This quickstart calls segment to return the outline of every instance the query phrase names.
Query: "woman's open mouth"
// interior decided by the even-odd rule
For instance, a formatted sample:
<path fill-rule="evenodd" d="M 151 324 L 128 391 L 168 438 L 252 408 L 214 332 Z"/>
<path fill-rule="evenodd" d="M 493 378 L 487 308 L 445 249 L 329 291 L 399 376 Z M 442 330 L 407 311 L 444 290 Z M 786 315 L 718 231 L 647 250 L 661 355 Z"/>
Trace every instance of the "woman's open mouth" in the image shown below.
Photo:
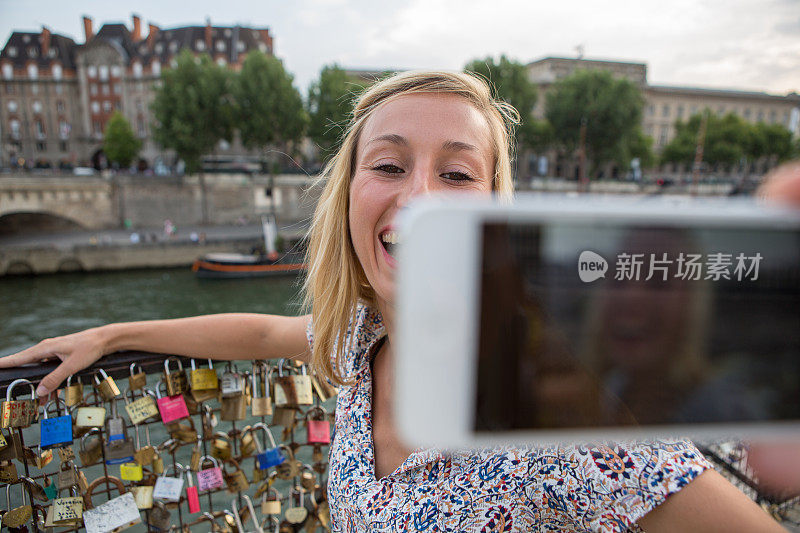
<path fill-rule="evenodd" d="M 394 259 L 399 240 L 398 235 L 396 231 L 391 230 L 387 231 L 380 235 L 380 240 L 384 248 L 389 255 Z"/>

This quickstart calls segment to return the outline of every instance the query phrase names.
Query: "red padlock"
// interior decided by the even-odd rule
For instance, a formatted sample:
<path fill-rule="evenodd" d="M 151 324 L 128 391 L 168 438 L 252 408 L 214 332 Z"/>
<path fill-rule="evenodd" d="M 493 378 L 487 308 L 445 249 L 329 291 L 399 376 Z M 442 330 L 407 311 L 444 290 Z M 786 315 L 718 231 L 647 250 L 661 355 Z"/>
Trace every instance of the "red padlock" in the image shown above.
<path fill-rule="evenodd" d="M 327 414 L 323 407 L 318 406 L 308 410 L 305 416 L 307 432 L 307 444 L 330 444 L 330 424 L 328 420 Z M 311 414 L 316 414 L 314 419 L 310 418 Z"/>
<path fill-rule="evenodd" d="M 163 397 L 161 395 L 161 389 L 162 383 L 160 380 L 156 386 L 157 404 L 163 423 L 169 423 L 179 419 L 189 417 L 188 407 L 185 402 L 183 395 L 179 395 Z"/>
<path fill-rule="evenodd" d="M 197 513 L 201 511 L 198 493 L 198 488 L 194 484 L 190 469 L 186 468 L 185 472 L 187 476 L 187 485 L 186 489 L 187 493 L 187 501 L 190 514 Z"/>

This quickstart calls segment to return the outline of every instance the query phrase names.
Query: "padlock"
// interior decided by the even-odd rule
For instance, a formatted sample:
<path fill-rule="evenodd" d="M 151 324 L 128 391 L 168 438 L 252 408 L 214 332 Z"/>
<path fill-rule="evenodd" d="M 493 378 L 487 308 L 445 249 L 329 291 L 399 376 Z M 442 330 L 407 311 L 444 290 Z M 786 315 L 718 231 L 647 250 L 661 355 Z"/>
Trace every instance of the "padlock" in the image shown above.
<path fill-rule="evenodd" d="M 4 444 L 0 447 L 0 460 L 11 460 L 22 456 L 22 446 L 18 434 L 11 428 L 7 436 L 1 428 L 0 430 L 0 435 Z"/>
<path fill-rule="evenodd" d="M 288 480 L 294 477 L 298 474 L 298 469 L 297 462 L 294 457 L 294 454 L 289 446 L 282 444 L 278 447 L 285 459 L 284 461 L 276 465 L 275 466 L 276 475 L 280 479 Z"/>
<path fill-rule="evenodd" d="M 14 463 L 10 460 L 2 460 L 0 463 L 0 482 L 10 484 L 16 483 L 19 479 L 19 475 L 16 467 Z"/>
<path fill-rule="evenodd" d="M 174 439 L 180 443 L 191 443 L 196 441 L 198 435 L 194 425 L 194 421 L 191 417 L 187 419 L 183 419 L 166 424 L 166 428 L 169 433 L 171 438 Z"/>
<path fill-rule="evenodd" d="M 330 424 L 328 420 L 327 414 L 324 408 L 320 406 L 316 406 L 306 411 L 305 420 L 307 432 L 307 443 L 311 445 L 320 444 L 330 444 Z"/>
<path fill-rule="evenodd" d="M 143 478 L 143 470 L 142 466 L 134 462 L 124 463 L 120 464 L 120 479 L 127 481 L 141 481 Z"/>
<path fill-rule="evenodd" d="M 199 368 L 196 363 L 195 359 L 191 359 L 191 363 L 190 380 L 192 395 L 196 401 L 200 402 L 209 400 L 217 397 L 219 386 L 219 380 L 216 372 L 213 368 L 212 360 L 208 359 L 209 368 Z"/>
<path fill-rule="evenodd" d="M 243 428 L 240 438 L 240 442 L 239 453 L 241 457 L 246 457 L 250 456 L 253 452 L 257 450 L 256 442 L 251 432 L 252 428 L 248 425 Z"/>
<path fill-rule="evenodd" d="M 62 498 L 57 498 L 53 501 L 52 508 L 52 526 L 74 526 L 81 525 L 83 516 L 84 500 L 77 487 L 71 487 L 68 489 L 70 496 Z"/>
<path fill-rule="evenodd" d="M 159 451 L 157 447 L 151 465 L 152 470 L 154 474 L 159 474 L 163 473 L 164 469 L 164 462 Z"/>
<path fill-rule="evenodd" d="M 56 483 L 54 483 L 49 475 L 44 475 L 43 480 L 43 486 L 46 498 L 50 500 L 54 499 L 58 493 L 58 489 Z"/>
<path fill-rule="evenodd" d="M 156 450 L 151 443 L 149 426 L 144 427 L 147 437 L 147 446 L 141 446 L 139 434 L 139 428 L 137 425 L 135 428 L 136 445 L 136 449 L 134 452 L 134 461 L 141 466 L 148 466 L 152 463 L 156 454 Z"/>
<path fill-rule="evenodd" d="M 173 396 L 180 395 L 189 390 L 186 374 L 183 368 L 181 360 L 176 357 L 169 357 L 164 362 L 164 381 L 168 395 Z M 170 371 L 170 363 L 174 361 L 179 369 L 175 371 Z"/>
<path fill-rule="evenodd" d="M 254 361 L 251 378 L 251 392 L 252 396 L 251 405 L 251 411 L 253 416 L 267 416 L 273 414 L 271 394 L 268 377 L 269 373 L 269 365 L 264 361 Z"/>
<path fill-rule="evenodd" d="M 198 485 L 198 490 L 202 492 L 218 489 L 224 486 L 225 482 L 223 476 L 222 471 L 216 458 L 209 456 L 202 456 L 200 462 L 200 468 L 197 473 Z M 211 462 L 212 466 L 206 469 L 206 462 Z"/>
<path fill-rule="evenodd" d="M 226 468 L 223 467 L 223 475 L 230 493 L 241 492 L 248 490 L 249 486 L 249 482 L 244 472 L 241 468 L 236 460 L 231 458 L 224 462 L 226 463 L 231 462 L 235 468 L 234 472 L 229 473 Z"/>
<path fill-rule="evenodd" d="M 267 491 L 263 493 L 261 503 L 261 512 L 265 515 L 281 515 L 281 494 L 274 488 L 270 487 Z"/>
<path fill-rule="evenodd" d="M 212 450 L 211 455 L 217 459 L 225 461 L 232 457 L 232 450 L 230 438 L 225 432 L 216 432 L 212 442 Z"/>
<path fill-rule="evenodd" d="M 23 505 L 12 509 L 10 501 L 10 492 L 9 492 L 11 485 L 6 485 L 6 509 L 9 509 L 2 516 L 2 525 L 11 528 L 17 528 L 21 526 L 31 519 L 32 515 L 32 506 L 28 500 L 27 493 L 22 484 L 17 484 L 22 490 L 22 501 Z"/>
<path fill-rule="evenodd" d="M 220 381 L 221 394 L 222 398 L 241 396 L 245 394 L 245 380 L 244 376 L 234 369 L 231 362 L 228 362 L 225 370 Z"/>
<path fill-rule="evenodd" d="M 299 487 L 295 487 L 290 490 L 289 501 L 292 506 L 286 509 L 284 516 L 287 521 L 296 527 L 301 527 L 308 518 L 308 511 L 304 505 L 304 491 Z M 298 505 L 294 505 L 295 501 L 294 496 L 298 496 L 299 500 Z"/>
<path fill-rule="evenodd" d="M 200 505 L 198 493 L 198 487 L 194 485 L 194 482 L 192 477 L 192 473 L 190 469 L 185 469 L 184 472 L 187 479 L 186 486 L 187 502 L 190 514 L 192 514 L 200 512 Z"/>
<path fill-rule="evenodd" d="M 163 502 L 158 501 L 153 504 L 148 516 L 148 526 L 158 531 L 165 532 L 171 529 L 170 520 L 171 514 Z"/>
<path fill-rule="evenodd" d="M 111 476 L 104 476 L 96 479 L 89 485 L 84 493 L 84 508 L 83 519 L 87 533 L 107 533 L 113 531 L 120 531 L 141 522 L 140 513 L 133 496 L 130 492 L 126 492 L 125 486 L 118 478 Z M 101 484 L 114 485 L 121 495 L 95 507 L 92 502 L 92 494 Z"/>
<path fill-rule="evenodd" d="M 201 418 L 201 422 L 203 433 L 203 438 L 208 439 L 212 438 L 214 432 L 214 428 L 219 424 L 215 413 L 210 405 L 204 404 L 203 407 L 203 412 Z"/>
<path fill-rule="evenodd" d="M 327 378 L 319 375 L 315 370 L 311 376 L 311 380 L 313 389 L 316 393 L 322 403 L 335 396 L 338 394 L 337 388 L 331 384 Z"/>
<path fill-rule="evenodd" d="M 221 401 L 221 419 L 225 421 L 245 420 L 247 416 L 247 396 L 243 394 L 243 395 L 223 397 Z"/>
<path fill-rule="evenodd" d="M 80 381 L 80 377 L 76 377 L 76 384 L 72 383 L 73 374 L 67 377 L 65 393 L 65 401 L 67 406 L 71 407 L 80 403 L 83 401 L 83 385 Z"/>
<path fill-rule="evenodd" d="M 173 422 L 180 419 L 189 417 L 189 413 L 183 395 L 181 394 L 172 396 L 162 397 L 161 394 L 162 381 L 159 381 L 156 388 L 157 402 L 158 408 L 162 418 L 162 421 L 166 424 Z"/>
<path fill-rule="evenodd" d="M 292 429 L 296 425 L 298 409 L 289 407 L 283 407 L 275 406 L 272 419 L 272 425 L 279 425 L 285 427 L 283 428 Z"/>
<path fill-rule="evenodd" d="M 71 446 L 61 447 L 56 450 L 62 463 L 73 461 L 75 458 L 75 454 L 73 449 Z"/>
<path fill-rule="evenodd" d="M 190 458 L 189 467 L 191 471 L 196 472 L 199 470 L 200 465 L 200 461 L 202 454 L 201 448 L 202 438 L 200 435 L 197 435 L 195 445 L 193 446 Z"/>
<path fill-rule="evenodd" d="M 154 487 L 149 485 L 138 485 L 130 488 L 131 492 L 132 492 L 138 509 L 143 510 L 153 508 L 153 493 Z"/>
<path fill-rule="evenodd" d="M 276 406 L 287 407 L 295 407 L 313 404 L 312 387 L 310 378 L 307 374 L 305 365 L 301 366 L 301 374 L 284 374 L 285 367 L 290 373 L 292 369 L 287 360 L 281 359 L 277 366 L 278 372 L 278 376 L 274 378 L 273 385 L 274 402 Z"/>
<path fill-rule="evenodd" d="M 132 389 L 126 389 L 124 396 L 125 404 L 125 408 L 133 425 L 139 424 L 151 418 L 159 416 L 159 411 L 155 400 L 149 394 L 143 394 L 140 398 L 129 401 L 129 393 L 133 399 Z"/>
<path fill-rule="evenodd" d="M 86 467 L 94 464 L 100 460 L 103 454 L 102 439 L 99 428 L 93 428 L 81 438 L 79 449 L 79 455 L 83 466 Z M 91 437 L 95 437 L 88 446 L 86 442 Z"/>
<path fill-rule="evenodd" d="M 23 447 L 24 456 L 26 461 L 33 464 L 36 468 L 41 469 L 52 461 L 54 457 L 53 449 L 43 450 L 38 445 L 35 450 L 31 448 Z"/>
<path fill-rule="evenodd" d="M 304 463 L 301 468 L 300 475 L 300 481 L 302 486 L 306 491 L 313 492 L 317 485 L 317 481 L 316 476 L 311 466 Z"/>
<path fill-rule="evenodd" d="M 286 459 L 278 448 L 274 438 L 268 426 L 263 423 L 257 423 L 252 428 L 253 431 L 263 431 L 269 439 L 269 444 L 268 448 L 265 441 L 264 445 L 256 438 L 255 440 L 257 449 L 256 462 L 258 469 L 265 470 L 273 466 L 283 463 Z"/>
<path fill-rule="evenodd" d="M 130 374 L 128 381 L 128 388 L 131 390 L 138 390 L 144 388 L 146 384 L 147 377 L 145 373 L 141 368 L 138 363 L 134 362 L 129 366 Z M 138 372 L 134 371 L 137 367 L 139 368 Z"/>
<path fill-rule="evenodd" d="M 81 406 L 76 409 L 75 421 L 74 425 L 78 428 L 98 428 L 104 426 L 106 415 L 106 409 L 103 407 L 89 407 Z"/>
<path fill-rule="evenodd" d="M 116 407 L 117 401 L 115 399 L 111 401 L 112 409 L 111 417 L 106 421 L 106 441 L 104 449 L 105 455 L 105 464 L 112 465 L 133 462 L 135 449 L 133 441 L 128 437 L 126 424 L 124 419 L 118 415 Z"/>
<path fill-rule="evenodd" d="M 179 463 L 175 462 L 165 467 L 163 472 L 156 481 L 154 488 L 153 497 L 156 499 L 161 499 L 170 502 L 176 502 L 180 501 L 181 495 L 183 489 L 184 481 L 182 474 L 184 467 Z M 171 477 L 167 475 L 174 468 L 177 477 Z"/>
<path fill-rule="evenodd" d="M 97 369 L 94 373 L 95 388 L 96 388 L 103 400 L 108 401 L 112 400 L 120 395 L 120 391 L 114 380 L 102 369 Z M 100 377 L 97 377 L 99 373 Z"/>
<path fill-rule="evenodd" d="M 252 503 L 248 495 L 243 495 L 242 497 L 245 501 L 247 506 L 243 511 L 246 517 L 252 520 L 255 527 L 255 531 L 259 532 L 263 531 L 256 518 Z M 236 498 L 232 500 L 231 505 L 232 510 L 231 515 L 233 517 L 235 526 L 238 532 L 243 533 L 246 531 L 243 525 L 241 515 L 238 508 L 237 500 Z"/>
<path fill-rule="evenodd" d="M 77 485 L 78 481 L 78 471 L 76 466 L 72 462 L 61 463 L 60 470 L 58 471 L 56 484 L 58 490 L 69 490 L 70 487 Z"/>
<path fill-rule="evenodd" d="M 46 502 L 49 500 L 45 491 L 43 487 L 29 477 L 24 476 L 19 479 L 21 480 L 27 488 L 33 499 L 37 500 L 41 502 Z"/>
<path fill-rule="evenodd" d="M 67 445 L 73 445 L 72 417 L 66 411 L 67 406 L 59 397 L 47 403 L 44 409 L 44 418 L 40 420 L 40 445 L 43 449 L 47 449 Z M 58 406 L 58 402 L 64 403 L 65 413 L 63 416 L 57 416 L 53 418 L 49 418 L 48 411 L 51 404 Z"/>
<path fill-rule="evenodd" d="M 18 379 L 13 381 L 8 385 L 6 399 L 0 407 L 0 426 L 4 428 L 21 428 L 28 427 L 37 420 L 38 416 L 38 399 L 37 399 L 34 385 L 29 381 L 25 379 Z M 19 385 L 27 385 L 30 389 L 31 399 L 12 400 L 12 390 Z"/>

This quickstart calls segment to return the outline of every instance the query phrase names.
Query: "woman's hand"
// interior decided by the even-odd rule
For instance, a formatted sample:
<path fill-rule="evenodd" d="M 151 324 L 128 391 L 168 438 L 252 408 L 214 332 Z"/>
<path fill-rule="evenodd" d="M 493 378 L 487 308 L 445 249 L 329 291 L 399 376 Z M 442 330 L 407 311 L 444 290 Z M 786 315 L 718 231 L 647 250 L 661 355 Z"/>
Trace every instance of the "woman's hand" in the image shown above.
<path fill-rule="evenodd" d="M 68 335 L 46 339 L 27 349 L 0 359 L 0 368 L 10 368 L 56 358 L 62 361 L 60 365 L 41 380 L 36 392 L 41 401 L 46 401 L 52 392 L 58 389 L 59 385 L 69 376 L 89 366 L 106 354 L 105 330 L 101 328 L 94 328 Z"/>

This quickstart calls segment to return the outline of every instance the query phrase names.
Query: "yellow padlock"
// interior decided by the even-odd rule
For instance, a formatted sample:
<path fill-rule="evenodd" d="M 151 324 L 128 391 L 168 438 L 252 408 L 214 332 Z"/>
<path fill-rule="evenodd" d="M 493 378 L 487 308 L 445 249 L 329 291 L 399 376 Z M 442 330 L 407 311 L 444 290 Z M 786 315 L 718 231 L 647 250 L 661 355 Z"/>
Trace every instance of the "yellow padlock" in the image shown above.
<path fill-rule="evenodd" d="M 120 465 L 120 476 L 122 480 L 131 481 L 141 481 L 143 478 L 143 470 L 142 466 L 136 463 L 124 463 Z"/>

